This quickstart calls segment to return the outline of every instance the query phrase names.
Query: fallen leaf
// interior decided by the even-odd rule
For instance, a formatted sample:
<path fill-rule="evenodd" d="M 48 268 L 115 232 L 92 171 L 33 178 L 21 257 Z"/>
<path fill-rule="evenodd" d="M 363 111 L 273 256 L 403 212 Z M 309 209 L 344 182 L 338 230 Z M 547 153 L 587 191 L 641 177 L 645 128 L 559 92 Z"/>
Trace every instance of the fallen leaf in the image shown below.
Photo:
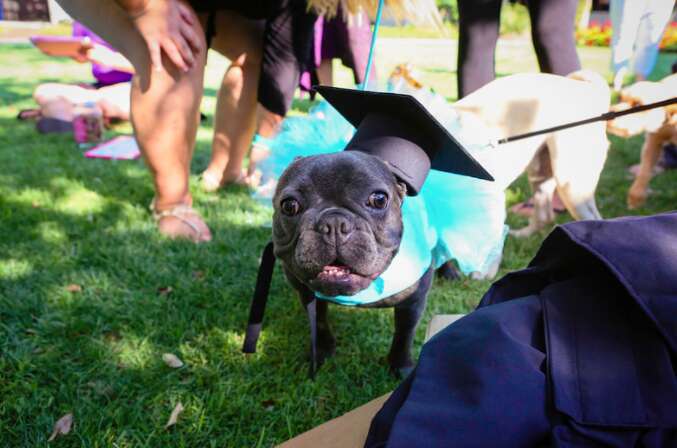
<path fill-rule="evenodd" d="M 116 342 L 121 340 L 122 338 L 121 334 L 116 330 L 112 330 L 108 331 L 105 331 L 103 334 L 106 341 L 111 342 Z"/>
<path fill-rule="evenodd" d="M 71 430 L 72 425 L 73 421 L 73 417 L 72 413 L 68 413 L 60 418 L 55 424 L 53 431 L 48 441 L 49 442 L 53 441 L 57 437 L 60 435 L 67 435 Z"/>
<path fill-rule="evenodd" d="M 264 408 L 266 411 L 270 411 L 274 410 L 275 404 L 276 404 L 275 400 L 271 399 L 269 399 L 261 402 L 261 404 Z"/>
<path fill-rule="evenodd" d="M 171 286 L 167 286 L 165 287 L 160 287 L 157 289 L 157 293 L 161 295 L 168 295 L 172 293 L 173 289 Z"/>
<path fill-rule="evenodd" d="M 161 356 L 166 365 L 172 368 L 179 368 L 183 366 L 184 364 L 177 356 L 171 353 L 165 353 Z"/>
<path fill-rule="evenodd" d="M 72 293 L 81 292 L 82 290 L 82 286 L 77 284 L 70 284 L 65 287 L 65 288 L 67 291 Z"/>
<path fill-rule="evenodd" d="M 181 402 L 178 402 L 172 412 L 166 425 L 165 424 L 165 429 L 170 427 L 176 424 L 180 413 L 184 410 L 184 408 Z"/>

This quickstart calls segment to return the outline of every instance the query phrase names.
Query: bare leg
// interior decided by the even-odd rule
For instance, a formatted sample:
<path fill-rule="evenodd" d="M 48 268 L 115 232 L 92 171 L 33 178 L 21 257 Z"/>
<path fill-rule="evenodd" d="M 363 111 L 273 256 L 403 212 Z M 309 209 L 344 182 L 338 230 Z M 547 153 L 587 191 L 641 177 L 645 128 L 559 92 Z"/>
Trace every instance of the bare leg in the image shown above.
<path fill-rule="evenodd" d="M 283 120 L 284 116 L 279 115 L 268 110 L 259 104 L 257 108 L 257 132 L 261 137 L 268 138 L 272 138 L 276 135 Z M 265 144 L 258 144 L 254 143 L 251 150 L 247 172 L 247 183 L 252 186 L 257 186 L 260 180 L 260 173 L 255 169 L 258 163 L 268 157 L 270 150 Z"/>
<path fill-rule="evenodd" d="M 243 161 L 247 153 L 255 130 L 256 116 L 257 89 L 260 69 L 262 38 L 263 29 L 262 22 L 247 19 L 233 12 L 222 11 L 217 13 L 215 27 L 217 32 L 212 41 L 212 47 L 232 61 L 224 76 L 218 95 L 216 108 L 211 162 L 205 172 L 203 186 L 209 190 L 214 189 L 223 184 L 236 181 L 241 178 Z M 216 181 L 209 185 L 209 178 Z"/>
<path fill-rule="evenodd" d="M 188 178 L 198 121 L 198 110 L 201 98 L 206 45 L 202 43 L 200 52 L 196 57 L 199 62 L 186 72 L 182 72 L 167 60 L 163 58 L 164 71 L 151 70 L 150 57 L 145 43 L 126 14 L 112 1 L 60 0 L 60 4 L 75 18 L 89 27 L 122 53 L 133 65 L 136 73 L 132 82 L 131 101 L 131 117 L 137 140 L 154 179 L 155 193 L 154 207 L 157 212 L 168 211 L 182 204 L 191 206 L 192 198 L 189 192 Z M 211 235 L 206 225 L 196 213 L 183 213 L 181 217 L 165 216 L 157 220 L 160 232 L 171 237 L 184 237 L 199 241 L 211 240 Z M 200 36 L 205 35 L 197 24 L 196 33 Z"/>
<path fill-rule="evenodd" d="M 326 85 L 330 86 L 333 85 L 333 63 L 332 59 L 323 59 L 320 65 L 317 69 L 317 74 L 319 81 L 320 85 Z"/>

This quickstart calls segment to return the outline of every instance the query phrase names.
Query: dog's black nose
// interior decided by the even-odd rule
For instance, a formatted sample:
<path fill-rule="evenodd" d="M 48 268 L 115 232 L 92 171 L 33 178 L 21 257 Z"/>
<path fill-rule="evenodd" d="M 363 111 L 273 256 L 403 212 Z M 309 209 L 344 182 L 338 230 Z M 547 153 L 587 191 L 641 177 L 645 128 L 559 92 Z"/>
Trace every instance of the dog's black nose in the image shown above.
<path fill-rule="evenodd" d="M 327 243 L 339 245 L 346 241 L 354 230 L 354 225 L 350 219 L 343 214 L 338 212 L 331 212 L 324 215 L 318 222 L 317 230 L 320 232 Z"/>

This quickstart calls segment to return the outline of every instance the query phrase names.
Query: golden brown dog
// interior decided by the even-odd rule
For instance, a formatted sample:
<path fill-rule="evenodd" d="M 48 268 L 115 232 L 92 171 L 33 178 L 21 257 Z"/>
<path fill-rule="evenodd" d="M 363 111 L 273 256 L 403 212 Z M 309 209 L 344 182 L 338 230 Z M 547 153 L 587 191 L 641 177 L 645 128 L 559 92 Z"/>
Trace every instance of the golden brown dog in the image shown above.
<path fill-rule="evenodd" d="M 654 174 L 654 170 L 662 152 L 663 146 L 668 142 L 677 143 L 677 105 L 673 104 L 665 107 L 620 117 L 608 123 L 608 132 L 621 137 L 628 137 L 644 133 L 645 138 L 641 153 L 641 158 L 639 170 L 628 192 L 627 201 L 628 208 L 633 209 L 640 207 L 646 202 L 649 184 Z M 622 91 L 620 103 L 611 108 L 614 110 L 626 110 L 631 107 L 642 105 L 670 98 L 677 96 L 677 74 L 673 74 L 659 82 L 642 81 L 632 85 Z"/>

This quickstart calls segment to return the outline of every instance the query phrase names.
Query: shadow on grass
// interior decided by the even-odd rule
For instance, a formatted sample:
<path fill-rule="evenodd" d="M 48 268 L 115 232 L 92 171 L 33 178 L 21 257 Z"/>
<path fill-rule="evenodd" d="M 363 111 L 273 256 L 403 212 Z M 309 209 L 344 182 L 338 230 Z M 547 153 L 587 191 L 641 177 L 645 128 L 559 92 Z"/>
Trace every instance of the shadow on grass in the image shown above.
<path fill-rule="evenodd" d="M 64 439 L 65 446 L 104 444 L 207 446 L 215 441 L 250 447 L 258 440 L 277 442 L 335 415 L 385 391 L 394 384 L 380 358 L 384 355 L 390 330 L 390 314 L 337 309 L 333 319 L 341 345 L 337 359 L 329 362 L 314 383 L 307 380 L 307 331 L 305 318 L 294 294 L 277 272 L 275 279 L 258 355 L 246 356 L 239 352 L 261 248 L 269 239 L 270 229 L 261 226 L 261 212 L 244 189 L 231 188 L 220 196 L 198 196 L 198 205 L 216 236 L 211 244 L 199 245 L 159 238 L 143 205 L 153 195 L 149 177 L 141 163 L 86 160 L 73 148 L 70 135 L 36 135 L 31 124 L 0 118 L 0 163 L 7 169 L 0 177 L 0 234 L 8 236 L 0 244 L 0 343 L 4 355 L 0 360 L 0 421 L 15 422 L 0 438 L 10 446 L 43 444 L 56 417 L 74 410 L 78 439 Z M 161 430 L 176 401 L 186 405 L 181 432 L 172 433 Z M 186 368 L 169 370 L 160 360 L 162 352 L 174 352 L 186 362 Z M 368 337 L 358 343 L 350 337 L 363 331 Z M 68 291 L 68 285 L 80 285 L 81 291 Z M 333 379 L 337 374 L 343 377 L 338 387 Z M 349 392 L 352 387 L 364 392 L 356 395 Z M 362 379 L 365 370 L 377 372 Z"/>

